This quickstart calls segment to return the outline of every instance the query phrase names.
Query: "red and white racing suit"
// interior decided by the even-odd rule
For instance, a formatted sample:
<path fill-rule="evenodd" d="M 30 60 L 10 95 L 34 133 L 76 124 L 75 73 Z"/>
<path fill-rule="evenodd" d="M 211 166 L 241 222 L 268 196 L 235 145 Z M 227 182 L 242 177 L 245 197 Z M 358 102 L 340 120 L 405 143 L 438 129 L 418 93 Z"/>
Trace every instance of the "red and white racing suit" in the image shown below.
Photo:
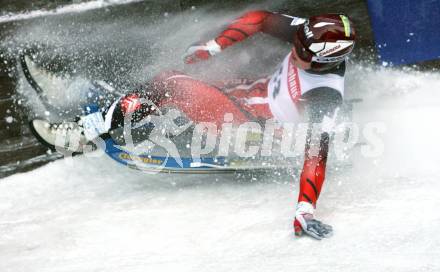
<path fill-rule="evenodd" d="M 212 83 L 204 82 L 179 72 L 165 72 L 156 77 L 150 86 L 152 90 L 149 98 L 156 97 L 154 102 L 162 106 L 171 105 L 178 108 L 190 119 L 195 122 L 214 122 L 221 127 L 225 113 L 232 113 L 236 124 L 251 121 L 265 120 L 273 118 L 281 122 L 299 122 L 304 106 L 308 109 L 311 123 L 320 123 L 325 115 L 332 116 L 334 110 L 341 101 L 344 93 L 344 85 L 345 63 L 325 73 L 301 70 L 295 66 L 289 52 L 272 76 L 262 78 L 255 80 L 235 80 Z M 215 38 L 207 43 L 207 50 L 200 50 L 194 53 L 192 58 L 187 59 L 188 64 L 198 59 L 204 59 L 258 32 L 262 32 L 292 43 L 299 24 L 303 23 L 305 19 L 264 11 L 250 11 L 234 21 Z M 324 181 L 329 139 L 328 133 L 322 133 L 318 156 L 309 154 L 310 146 L 306 146 L 304 164 L 300 179 L 300 189 L 298 202 L 308 202 L 315 207 Z M 142 94 L 135 93 L 128 95 L 119 101 L 119 107 L 122 112 L 129 110 L 136 98 Z"/>

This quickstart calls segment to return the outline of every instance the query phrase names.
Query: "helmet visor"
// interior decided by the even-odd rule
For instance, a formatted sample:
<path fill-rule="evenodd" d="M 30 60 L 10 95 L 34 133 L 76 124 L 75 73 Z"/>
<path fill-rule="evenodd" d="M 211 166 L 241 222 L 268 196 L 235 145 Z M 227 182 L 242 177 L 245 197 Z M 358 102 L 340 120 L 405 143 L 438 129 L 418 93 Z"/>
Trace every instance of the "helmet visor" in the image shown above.
<path fill-rule="evenodd" d="M 318 56 L 314 55 L 312 58 L 313 63 L 314 62 L 321 63 L 329 63 L 340 62 L 344 60 L 352 51 L 353 47 L 350 47 L 348 51 L 342 55 L 338 56 Z"/>

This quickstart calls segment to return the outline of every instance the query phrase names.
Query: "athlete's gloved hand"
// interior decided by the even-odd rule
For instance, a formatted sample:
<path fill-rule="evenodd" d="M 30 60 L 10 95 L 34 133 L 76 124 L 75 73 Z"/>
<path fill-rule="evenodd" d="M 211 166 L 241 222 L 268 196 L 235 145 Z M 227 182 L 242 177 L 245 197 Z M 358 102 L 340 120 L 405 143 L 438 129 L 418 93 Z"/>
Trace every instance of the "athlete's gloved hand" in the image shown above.
<path fill-rule="evenodd" d="M 327 238 L 332 236 L 333 230 L 331 226 L 323 223 L 313 218 L 313 214 L 302 214 L 304 215 L 299 215 L 295 217 L 294 223 L 295 235 L 300 236 L 303 234 L 306 234 L 316 239 L 320 240 L 323 238 Z"/>
<path fill-rule="evenodd" d="M 313 206 L 306 202 L 299 202 L 297 208 L 294 223 L 295 236 L 300 236 L 305 234 L 319 240 L 332 236 L 333 230 L 331 226 L 323 223 L 315 219 L 313 215 Z"/>
<path fill-rule="evenodd" d="M 184 55 L 184 61 L 186 64 L 190 64 L 198 62 L 202 60 L 205 60 L 212 56 L 213 56 L 218 53 L 221 52 L 221 47 L 217 44 L 215 40 L 211 40 L 204 44 L 200 43 L 198 43 L 194 44 L 189 47 Z"/>

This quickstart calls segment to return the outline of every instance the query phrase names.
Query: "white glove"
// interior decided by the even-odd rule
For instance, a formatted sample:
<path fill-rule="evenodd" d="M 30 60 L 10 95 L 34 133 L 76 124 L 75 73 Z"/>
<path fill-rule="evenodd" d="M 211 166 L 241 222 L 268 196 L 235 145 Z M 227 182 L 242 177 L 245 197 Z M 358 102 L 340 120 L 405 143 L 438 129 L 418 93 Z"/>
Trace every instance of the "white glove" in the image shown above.
<path fill-rule="evenodd" d="M 201 44 L 199 43 L 191 45 L 187 50 L 183 58 L 185 63 L 190 64 L 203 60 L 205 60 L 212 56 L 213 56 L 218 53 L 221 52 L 221 47 L 217 43 L 215 40 L 210 40 L 205 44 Z"/>
<path fill-rule="evenodd" d="M 313 215 L 314 208 L 310 203 L 306 202 L 298 202 L 297 208 L 295 216 L 294 225 L 295 235 L 300 236 L 304 233 L 318 240 L 332 236 L 333 230 L 330 225 L 324 224 L 320 221 L 316 220 Z"/>

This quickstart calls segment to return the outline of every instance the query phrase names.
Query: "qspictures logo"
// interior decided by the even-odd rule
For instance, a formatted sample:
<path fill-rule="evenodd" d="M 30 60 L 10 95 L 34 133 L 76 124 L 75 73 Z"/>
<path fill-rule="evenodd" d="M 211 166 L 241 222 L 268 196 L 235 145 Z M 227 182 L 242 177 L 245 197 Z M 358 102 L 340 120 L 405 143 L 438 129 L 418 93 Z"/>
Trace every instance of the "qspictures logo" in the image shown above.
<path fill-rule="evenodd" d="M 332 150 L 337 160 L 345 160 L 348 152 L 360 144 L 359 152 L 366 157 L 378 157 L 384 152 L 384 144 L 380 135 L 386 132 L 385 124 L 378 122 L 372 122 L 362 125 L 351 122 L 341 122 L 337 120 L 341 115 L 340 109 L 336 110 L 333 116 L 325 116 L 323 123 L 279 123 L 272 119 L 267 120 L 263 123 L 259 122 L 246 122 L 237 124 L 232 113 L 225 113 L 222 122 L 204 122 L 196 123 L 191 121 L 180 111 L 174 108 L 160 109 L 152 102 L 144 98 L 139 98 L 139 107 L 155 107 L 155 112 L 139 118 L 134 118 L 134 112 L 124 115 L 123 136 L 125 144 L 114 146 L 120 150 L 119 159 L 124 160 L 130 166 L 149 173 L 157 173 L 169 166 L 169 161 L 173 159 L 173 165 L 183 168 L 182 149 L 181 142 L 175 142 L 179 135 L 185 139 L 185 149 L 190 151 L 190 157 L 187 153 L 184 158 L 189 159 L 193 162 L 201 162 L 202 157 L 216 158 L 221 157 L 225 158 L 233 156 L 239 160 L 256 160 L 270 158 L 282 159 L 299 158 L 304 154 L 306 144 L 310 146 L 309 156 L 318 155 L 319 151 L 321 135 L 325 133 L 331 134 L 331 142 Z M 99 137 L 92 141 L 103 150 L 105 150 L 105 142 Z M 84 151 L 86 156 L 99 157 L 105 152 L 87 154 L 89 150 L 86 145 Z M 148 128 L 147 133 L 141 133 L 141 140 L 135 131 L 143 128 Z M 62 136 L 59 141 L 67 141 Z M 156 152 L 159 148 L 161 152 L 159 156 Z M 76 135 L 80 141 L 80 135 Z"/>

